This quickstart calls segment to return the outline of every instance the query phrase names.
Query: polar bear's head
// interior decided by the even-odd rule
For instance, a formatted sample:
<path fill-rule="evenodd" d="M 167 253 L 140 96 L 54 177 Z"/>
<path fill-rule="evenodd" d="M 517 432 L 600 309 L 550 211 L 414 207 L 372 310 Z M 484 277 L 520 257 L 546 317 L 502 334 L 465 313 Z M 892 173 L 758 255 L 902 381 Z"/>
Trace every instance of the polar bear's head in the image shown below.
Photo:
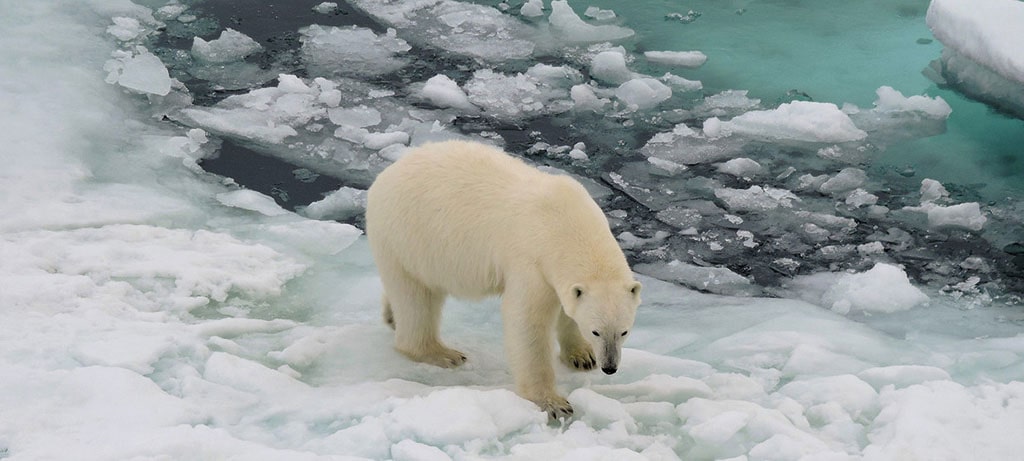
<path fill-rule="evenodd" d="M 640 293 L 642 286 L 638 281 L 629 281 L 624 283 L 619 282 L 607 283 L 579 283 L 572 285 L 564 296 L 563 307 L 567 315 L 574 320 L 582 336 L 592 347 L 598 364 L 604 373 L 611 375 L 617 371 L 621 353 L 621 348 L 633 325 L 637 308 L 640 302 Z"/>

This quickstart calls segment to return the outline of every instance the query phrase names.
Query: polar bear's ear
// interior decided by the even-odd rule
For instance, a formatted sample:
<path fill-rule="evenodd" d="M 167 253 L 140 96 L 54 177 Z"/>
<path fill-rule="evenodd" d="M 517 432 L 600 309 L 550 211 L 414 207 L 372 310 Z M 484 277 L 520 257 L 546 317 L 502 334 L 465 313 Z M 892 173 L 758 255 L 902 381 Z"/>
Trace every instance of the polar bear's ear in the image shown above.
<path fill-rule="evenodd" d="M 642 285 L 639 281 L 635 281 L 630 285 L 629 289 L 630 293 L 636 298 L 639 299 L 640 293 L 642 289 Z"/>

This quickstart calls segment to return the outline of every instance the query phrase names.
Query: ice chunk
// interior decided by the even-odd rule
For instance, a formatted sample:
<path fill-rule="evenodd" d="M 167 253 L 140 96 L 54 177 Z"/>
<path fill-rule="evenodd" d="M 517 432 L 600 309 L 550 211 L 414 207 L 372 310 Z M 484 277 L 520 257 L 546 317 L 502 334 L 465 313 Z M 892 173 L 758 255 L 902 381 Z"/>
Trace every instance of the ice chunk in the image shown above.
<path fill-rule="evenodd" d="M 455 81 L 443 74 L 439 74 L 432 77 L 425 83 L 420 91 L 420 96 L 429 101 L 439 108 L 452 108 L 473 113 L 479 112 L 479 109 L 470 102 L 468 97 Z"/>
<path fill-rule="evenodd" d="M 936 227 L 948 227 L 961 228 L 976 231 L 980 231 L 984 226 L 987 221 L 987 219 L 981 211 L 980 206 L 977 202 L 969 202 L 948 206 L 942 206 L 934 205 L 925 207 L 927 215 L 929 226 Z"/>
<path fill-rule="evenodd" d="M 114 24 L 107 27 L 107 33 L 122 41 L 131 41 L 143 36 L 147 33 L 146 27 L 141 24 L 139 20 L 129 17 L 116 17 L 112 18 Z"/>
<path fill-rule="evenodd" d="M 921 197 L 920 201 L 922 205 L 924 204 L 938 201 L 949 196 L 949 193 L 940 182 L 929 178 L 927 178 L 922 180 L 920 191 Z"/>
<path fill-rule="evenodd" d="M 906 273 L 899 267 L 884 263 L 877 263 L 873 268 L 863 273 L 847 274 L 819 274 L 797 277 L 793 282 L 793 286 L 798 288 L 803 298 L 844 315 L 850 312 L 874 312 L 889 313 L 911 309 L 930 300 L 920 289 L 912 285 Z"/>
<path fill-rule="evenodd" d="M 583 42 L 588 43 L 620 40 L 634 35 L 634 31 L 628 28 L 612 25 L 590 25 L 583 21 L 573 10 L 566 0 L 553 0 L 551 4 L 552 11 L 548 19 L 553 32 L 563 40 L 570 42 Z"/>
<path fill-rule="evenodd" d="M 613 10 L 607 10 L 599 8 L 595 6 L 589 6 L 584 12 L 584 16 L 600 21 L 605 21 L 610 20 L 615 18 L 617 16 Z"/>
<path fill-rule="evenodd" d="M 664 280 L 673 281 L 692 288 L 713 293 L 740 296 L 755 296 L 761 292 L 760 288 L 753 284 L 749 279 L 723 267 L 705 267 L 693 265 L 676 260 L 667 262 L 636 264 L 633 269 L 639 273 Z"/>
<path fill-rule="evenodd" d="M 221 32 L 217 39 L 207 41 L 199 37 L 194 37 L 191 53 L 199 60 L 209 63 L 224 63 L 242 60 L 247 56 L 262 50 L 262 46 L 250 37 L 238 31 L 229 28 Z"/>
<path fill-rule="evenodd" d="M 707 57 L 704 53 L 697 51 L 646 51 L 644 55 L 648 61 L 655 63 L 681 67 L 692 68 L 700 67 L 706 62 Z"/>
<path fill-rule="evenodd" d="M 793 202 L 801 200 L 790 191 L 771 187 L 763 187 L 754 185 L 747 189 L 741 189 L 721 188 L 714 191 L 715 196 L 723 202 L 730 211 L 767 211 L 782 207 L 789 208 L 793 206 Z"/>
<path fill-rule="evenodd" d="M 143 93 L 165 96 L 170 93 L 172 83 L 169 73 L 160 58 L 151 53 L 143 47 L 137 47 L 137 54 L 123 61 L 123 66 L 116 81 L 121 86 Z"/>
<path fill-rule="evenodd" d="M 301 51 L 303 58 L 311 71 L 325 75 L 376 76 L 393 72 L 405 66 L 409 61 L 400 55 L 410 50 L 411 46 L 404 40 L 397 37 L 394 29 L 390 29 L 386 34 L 378 35 L 369 29 L 356 26 L 342 27 L 311 25 L 300 30 L 302 45 Z"/>
<path fill-rule="evenodd" d="M 242 189 L 238 190 L 219 194 L 216 197 L 219 202 L 227 206 L 258 212 L 266 216 L 280 216 L 289 212 L 280 207 L 272 198 L 253 190 Z"/>
<path fill-rule="evenodd" d="M 790 103 L 785 103 L 772 110 L 746 112 L 728 121 L 720 121 L 715 117 L 705 122 L 704 132 L 710 137 L 718 137 L 739 134 L 757 139 L 776 140 L 787 140 L 807 142 L 845 142 L 863 140 L 868 134 L 856 127 L 848 115 L 843 113 L 835 104 L 803 101 L 794 101 Z"/>
<path fill-rule="evenodd" d="M 424 444 L 409 439 L 405 439 L 391 446 L 390 454 L 393 461 L 452 461 L 451 457 L 438 447 Z"/>
<path fill-rule="evenodd" d="M 931 381 L 947 381 L 952 378 L 947 371 L 937 367 L 920 365 L 895 365 L 897 366 L 876 367 L 861 371 L 857 376 L 877 389 L 887 385 L 892 385 L 898 388 Z"/>
<path fill-rule="evenodd" d="M 447 388 L 430 393 L 423 397 L 417 397 L 397 407 L 390 415 L 391 428 L 407 437 L 411 436 L 429 443 L 444 445 L 461 443 L 475 439 L 500 437 L 531 424 L 543 424 L 548 417 L 532 403 L 505 389 L 499 389 L 483 391 L 465 388 Z"/>
<path fill-rule="evenodd" d="M 851 167 L 842 169 L 839 173 L 827 180 L 819 186 L 818 190 L 824 194 L 837 194 L 847 192 L 857 188 L 864 184 L 867 178 L 866 172 L 858 168 Z"/>
<path fill-rule="evenodd" d="M 543 15 L 543 0 L 527 0 L 522 6 L 520 10 L 520 15 L 527 17 L 538 17 Z"/>
<path fill-rule="evenodd" d="M 464 86 L 470 102 L 483 109 L 484 113 L 500 120 L 515 120 L 539 115 L 564 112 L 572 108 L 572 103 L 569 99 L 568 85 L 564 88 L 552 84 L 548 81 L 543 81 L 528 74 L 507 75 L 495 72 L 489 69 L 482 69 L 475 72 L 472 77 Z"/>
<path fill-rule="evenodd" d="M 349 3 L 386 25 L 402 30 L 404 39 L 490 62 L 499 62 L 522 59 L 532 55 L 535 47 L 533 40 L 537 34 L 533 27 L 492 7 L 450 0 L 414 1 L 410 2 L 371 0 L 350 0 Z"/>
<path fill-rule="evenodd" d="M 590 75 L 594 78 L 603 82 L 613 84 L 622 84 L 634 78 L 635 74 L 627 68 L 623 49 L 614 49 L 600 52 L 591 59 L 590 70 Z"/>
<path fill-rule="evenodd" d="M 593 88 L 589 85 L 583 84 L 573 86 L 570 90 L 570 96 L 573 102 L 573 109 L 581 111 L 591 111 L 600 112 L 607 104 L 611 102 L 609 99 L 598 97 Z"/>
<path fill-rule="evenodd" d="M 876 90 L 877 98 L 874 110 L 881 113 L 900 112 L 918 112 L 932 118 L 944 119 L 948 117 L 952 111 L 951 107 L 940 97 L 936 96 L 934 99 L 919 95 L 906 97 L 900 92 L 888 86 L 882 86 Z"/>
<path fill-rule="evenodd" d="M 338 11 L 338 4 L 334 2 L 323 2 L 313 7 L 314 11 L 321 14 L 332 14 Z"/>
<path fill-rule="evenodd" d="M 716 164 L 716 168 L 719 172 L 732 175 L 741 178 L 749 178 L 765 173 L 764 168 L 757 162 L 748 158 L 736 158 L 720 164 Z"/>
<path fill-rule="evenodd" d="M 1024 42 L 1024 29 L 1019 26 L 1024 23 L 1024 4 L 1014 0 L 941 0 L 930 3 L 926 19 L 933 33 L 945 46 L 941 59 L 946 81 L 966 93 L 995 105 L 1007 108 L 1024 117 L 1024 56 L 1020 53 L 1019 44 Z"/>
<path fill-rule="evenodd" d="M 379 111 L 371 107 L 363 105 L 352 107 L 341 107 L 328 110 L 328 115 L 331 122 L 337 125 L 361 128 L 379 125 L 382 119 Z"/>
<path fill-rule="evenodd" d="M 703 85 L 701 81 L 690 80 L 670 73 L 666 73 L 661 77 L 659 79 L 667 84 L 677 88 L 682 91 L 697 91 L 703 88 Z"/>
<path fill-rule="evenodd" d="M 650 78 L 635 78 L 620 85 L 615 91 L 615 96 L 632 108 L 642 110 L 651 109 L 672 96 L 672 92 L 670 88 L 656 79 Z"/>
<path fill-rule="evenodd" d="M 875 195 L 868 192 L 863 189 L 858 188 L 850 191 L 845 200 L 846 204 L 856 208 L 875 205 L 878 200 L 878 196 Z"/>
<path fill-rule="evenodd" d="M 978 202 L 971 202 L 948 206 L 943 206 L 936 203 L 947 198 L 949 194 L 942 184 L 926 177 L 922 182 L 920 190 L 921 195 L 920 206 L 916 207 L 905 207 L 906 210 L 922 212 L 926 213 L 929 226 L 939 228 L 946 227 L 959 228 L 976 231 L 980 231 L 988 220 L 981 211 Z"/>
<path fill-rule="evenodd" d="M 698 106 L 694 108 L 694 112 L 698 115 L 719 117 L 728 116 L 749 111 L 755 108 L 760 104 L 760 100 L 748 97 L 748 91 L 744 90 L 728 90 L 709 96 L 705 97 Z"/>
<path fill-rule="evenodd" d="M 877 407 L 878 394 L 874 388 L 855 375 L 842 375 L 807 379 L 789 383 L 779 389 L 779 393 L 791 397 L 806 407 L 828 403 L 837 403 L 854 421 L 873 413 Z"/>

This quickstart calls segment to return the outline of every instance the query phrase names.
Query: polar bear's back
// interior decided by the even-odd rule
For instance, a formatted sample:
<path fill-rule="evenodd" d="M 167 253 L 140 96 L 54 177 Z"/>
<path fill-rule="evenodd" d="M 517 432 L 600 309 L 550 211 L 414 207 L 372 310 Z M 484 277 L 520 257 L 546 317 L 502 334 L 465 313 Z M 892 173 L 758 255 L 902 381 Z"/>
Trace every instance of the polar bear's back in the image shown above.
<path fill-rule="evenodd" d="M 449 141 L 423 145 L 415 148 L 381 173 L 369 190 L 366 220 L 368 238 L 379 265 L 394 265 L 428 285 L 461 298 L 478 298 L 501 293 L 503 286 L 503 270 L 508 269 L 510 255 L 521 256 L 536 249 L 536 212 L 532 209 L 537 200 L 549 195 L 552 187 L 558 188 L 566 179 L 543 173 L 496 148 L 482 144 L 460 141 Z"/>

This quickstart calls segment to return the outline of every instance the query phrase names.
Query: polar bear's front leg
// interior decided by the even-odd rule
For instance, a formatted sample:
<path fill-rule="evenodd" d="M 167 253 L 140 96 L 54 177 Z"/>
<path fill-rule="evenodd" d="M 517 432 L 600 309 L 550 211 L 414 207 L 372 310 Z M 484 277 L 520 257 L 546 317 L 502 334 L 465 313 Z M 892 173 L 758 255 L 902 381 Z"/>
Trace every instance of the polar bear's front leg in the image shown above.
<path fill-rule="evenodd" d="M 592 347 L 581 335 L 579 328 L 574 320 L 566 315 L 563 309 L 559 308 L 557 333 L 560 347 L 560 359 L 567 366 L 577 370 L 590 370 L 596 367 L 597 363 Z"/>
<path fill-rule="evenodd" d="M 502 310 L 506 350 L 511 370 L 516 383 L 517 394 L 535 403 L 553 418 L 570 417 L 573 412 L 572 405 L 556 391 L 553 358 L 552 326 L 556 321 L 560 306 L 553 292 L 543 289 L 544 283 L 540 285 L 525 286 L 507 285 L 502 302 Z"/>

